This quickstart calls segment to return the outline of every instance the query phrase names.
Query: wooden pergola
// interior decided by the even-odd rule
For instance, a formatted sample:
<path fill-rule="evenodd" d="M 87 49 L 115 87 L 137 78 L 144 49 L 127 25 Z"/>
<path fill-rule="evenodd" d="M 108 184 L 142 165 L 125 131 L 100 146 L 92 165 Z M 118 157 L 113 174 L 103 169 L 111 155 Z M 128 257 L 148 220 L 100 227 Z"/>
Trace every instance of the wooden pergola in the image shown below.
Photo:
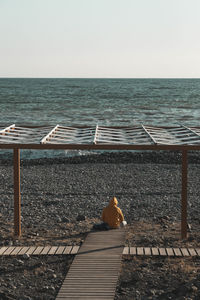
<path fill-rule="evenodd" d="M 116 127 L 97 126 L 95 127 L 67 127 L 58 125 L 54 126 L 30 127 L 32 126 L 17 126 L 13 124 L 5 128 L 0 127 L 0 149 L 12 149 L 14 160 L 14 232 L 16 236 L 21 236 L 21 203 L 20 180 L 20 149 L 33 149 L 42 150 L 46 149 L 53 150 L 138 150 L 157 150 L 178 151 L 182 152 L 182 189 L 181 212 L 181 238 L 187 238 L 187 154 L 189 150 L 200 150 L 200 127 L 187 127 L 183 126 L 175 127 L 154 127 L 150 126 Z"/>

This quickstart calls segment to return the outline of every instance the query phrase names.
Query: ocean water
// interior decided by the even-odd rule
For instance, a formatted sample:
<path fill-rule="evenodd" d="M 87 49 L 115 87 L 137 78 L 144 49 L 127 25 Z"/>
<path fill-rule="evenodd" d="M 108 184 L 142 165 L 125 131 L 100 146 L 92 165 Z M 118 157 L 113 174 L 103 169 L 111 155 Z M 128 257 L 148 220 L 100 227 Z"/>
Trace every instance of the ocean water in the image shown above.
<path fill-rule="evenodd" d="M 96 124 L 108 126 L 128 126 L 144 124 L 145 125 L 173 125 L 200 126 L 200 79 L 63 79 L 16 79 L 0 78 L 0 126 L 6 126 L 14 123 L 17 125 L 60 125 L 69 126 L 84 125 L 95 126 Z"/>

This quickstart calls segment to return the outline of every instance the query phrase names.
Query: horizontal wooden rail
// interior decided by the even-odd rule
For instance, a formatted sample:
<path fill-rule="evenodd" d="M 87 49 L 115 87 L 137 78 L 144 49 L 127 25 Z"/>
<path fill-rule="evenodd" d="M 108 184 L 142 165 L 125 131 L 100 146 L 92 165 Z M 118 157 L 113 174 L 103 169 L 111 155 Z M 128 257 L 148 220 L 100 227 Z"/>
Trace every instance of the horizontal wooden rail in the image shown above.
<path fill-rule="evenodd" d="M 51 150 L 66 150 L 70 149 L 77 150 L 127 150 L 153 150 L 157 151 L 161 150 L 166 151 L 179 151 L 186 150 L 191 151 L 191 150 L 195 151 L 200 150 L 200 144 L 198 145 L 169 145 L 159 144 L 155 145 L 139 144 L 135 145 L 121 144 L 37 144 L 31 143 L 25 144 L 21 143 L 7 143 L 1 144 L 0 142 L 0 149 L 24 149 Z"/>
<path fill-rule="evenodd" d="M 4 246 L 0 247 L 0 255 L 10 256 L 27 254 L 32 255 L 75 255 L 79 252 L 80 246 L 76 245 L 72 246 L 68 246 L 63 246 L 8 246 Z M 200 248 L 173 247 L 123 247 L 123 256 L 129 255 L 146 256 L 172 256 L 177 257 L 200 256 Z M 91 250 L 91 256 L 93 253 Z M 112 249 L 110 252 L 112 253 Z"/>
<path fill-rule="evenodd" d="M 73 255 L 77 254 L 78 250 L 79 250 L 79 246 L 13 246 L 9 247 L 5 246 L 1 246 L 3 247 L 0 247 L 0 255 L 10 256 L 17 255 L 22 255 L 26 254 L 31 255 L 66 255 L 70 254 Z"/>
<path fill-rule="evenodd" d="M 129 255 L 148 256 L 170 256 L 179 257 L 196 256 L 200 256 L 200 248 L 189 248 L 181 247 L 183 248 L 173 247 L 124 247 L 123 254 L 124 255 Z"/>

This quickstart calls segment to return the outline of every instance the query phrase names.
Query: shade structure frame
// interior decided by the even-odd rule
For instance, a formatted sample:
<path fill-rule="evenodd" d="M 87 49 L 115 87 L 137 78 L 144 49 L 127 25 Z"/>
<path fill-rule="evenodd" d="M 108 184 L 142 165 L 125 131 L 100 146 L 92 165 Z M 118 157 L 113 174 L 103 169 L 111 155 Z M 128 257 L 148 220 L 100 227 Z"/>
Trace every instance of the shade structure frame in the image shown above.
<path fill-rule="evenodd" d="M 0 129 L 0 149 L 2 148 L 6 149 L 6 145 L 11 147 L 16 144 L 19 148 L 28 147 L 29 144 L 34 149 L 46 149 L 40 145 L 52 145 L 66 145 L 67 150 L 67 145 L 71 148 L 76 145 L 81 145 L 81 146 L 95 149 L 99 146 L 113 146 L 114 147 L 118 145 L 127 147 L 127 149 L 136 149 L 140 146 L 148 147 L 151 146 L 178 146 L 185 145 L 189 147 L 200 147 L 200 127 L 188 127 L 184 126 L 168 127 L 159 127 L 142 125 L 127 127 L 115 127 L 101 126 L 98 124 L 95 126 L 65 126 L 61 125 L 51 126 L 52 125 L 36 127 L 33 126 L 29 127 L 24 125 L 20 126 L 13 124 Z"/>
<path fill-rule="evenodd" d="M 0 128 L 0 149 L 13 149 L 14 157 L 14 212 L 14 229 L 15 235 L 21 236 L 21 206 L 20 183 L 20 149 L 31 149 L 46 150 L 51 149 L 60 150 L 64 149 L 83 150 L 153 150 L 181 151 L 182 155 L 182 189 L 181 212 L 181 238 L 187 238 L 187 152 L 190 150 L 200 150 L 200 127 L 173 126 L 167 127 L 159 127 L 142 125 L 129 127 L 115 127 L 101 126 L 97 124 L 97 126 L 79 126 L 75 127 L 58 125 L 54 126 L 49 125 L 47 126 L 17 126 L 14 124 Z"/>
<path fill-rule="evenodd" d="M 14 149 L 13 151 L 14 169 L 13 168 L 14 174 L 14 235 L 20 237 L 21 235 L 21 201 L 20 182 L 20 149 Z"/>

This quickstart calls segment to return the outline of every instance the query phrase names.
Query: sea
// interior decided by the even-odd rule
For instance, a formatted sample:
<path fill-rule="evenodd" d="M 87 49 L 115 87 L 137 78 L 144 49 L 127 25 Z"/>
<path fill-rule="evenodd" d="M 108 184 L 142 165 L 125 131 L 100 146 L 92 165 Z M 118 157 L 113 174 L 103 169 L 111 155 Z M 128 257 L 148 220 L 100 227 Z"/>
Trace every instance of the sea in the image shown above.
<path fill-rule="evenodd" d="M 97 123 L 101 126 L 132 126 L 136 125 L 175 126 L 183 125 L 188 126 L 200 126 L 200 79 L 124 79 L 118 79 L 60 78 L 0 78 L 0 127 L 8 126 L 12 124 L 21 125 L 54 125 L 73 126 L 81 125 L 96 126 Z M 57 156 L 84 155 L 89 153 L 85 151 L 39 151 L 23 150 L 23 158 L 32 158 Z M 5 151 L 1 150 L 0 155 L 5 155 Z M 10 155 L 7 149 L 8 156 Z"/>

